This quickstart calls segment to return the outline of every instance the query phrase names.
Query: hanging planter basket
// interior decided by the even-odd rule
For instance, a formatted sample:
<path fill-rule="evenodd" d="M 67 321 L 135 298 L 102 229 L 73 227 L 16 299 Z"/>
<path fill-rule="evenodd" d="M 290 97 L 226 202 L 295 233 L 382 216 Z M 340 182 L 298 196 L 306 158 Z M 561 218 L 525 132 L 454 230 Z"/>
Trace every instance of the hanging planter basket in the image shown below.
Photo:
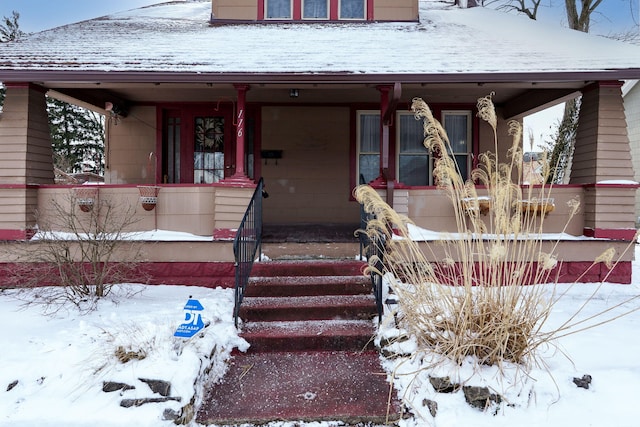
<path fill-rule="evenodd" d="M 140 201 L 142 206 L 146 211 L 150 211 L 154 209 L 157 203 L 158 198 L 158 194 L 161 188 L 157 186 L 138 186 L 140 194 Z"/>
<path fill-rule="evenodd" d="M 72 189 L 74 196 L 75 202 L 82 212 L 88 212 L 92 211 L 94 205 L 97 199 L 98 195 L 98 188 L 92 187 L 77 187 Z"/>

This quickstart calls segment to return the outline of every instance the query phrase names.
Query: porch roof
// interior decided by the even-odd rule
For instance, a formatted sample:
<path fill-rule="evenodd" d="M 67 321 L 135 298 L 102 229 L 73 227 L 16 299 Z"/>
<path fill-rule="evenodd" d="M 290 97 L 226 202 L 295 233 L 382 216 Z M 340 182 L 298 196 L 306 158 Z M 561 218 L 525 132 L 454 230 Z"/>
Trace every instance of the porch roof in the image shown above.
<path fill-rule="evenodd" d="M 537 22 L 527 18 L 481 7 L 463 9 L 433 0 L 420 0 L 420 21 L 407 23 L 334 23 L 209 25 L 211 0 L 166 3 L 114 14 L 33 34 L 20 41 L 0 44 L 0 81 L 133 82 L 283 82 L 298 81 L 387 82 L 506 82 L 640 79 L 640 47 Z"/>

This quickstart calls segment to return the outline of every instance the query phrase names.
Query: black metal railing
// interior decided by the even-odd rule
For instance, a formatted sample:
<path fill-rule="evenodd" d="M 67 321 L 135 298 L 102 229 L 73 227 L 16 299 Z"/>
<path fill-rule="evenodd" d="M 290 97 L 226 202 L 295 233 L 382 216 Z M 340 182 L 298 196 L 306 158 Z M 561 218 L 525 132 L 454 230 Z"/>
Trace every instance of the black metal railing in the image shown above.
<path fill-rule="evenodd" d="M 261 254 L 262 230 L 262 201 L 264 189 L 264 183 L 262 177 L 258 183 L 241 222 L 238 228 L 233 244 L 233 248 L 235 259 L 235 275 L 234 318 L 235 326 L 238 326 L 239 311 L 249 279 L 253 264 L 257 254 Z"/>
<path fill-rule="evenodd" d="M 382 321 L 383 309 L 383 285 L 384 263 L 384 249 L 386 245 L 386 235 L 381 231 L 377 231 L 373 233 L 366 233 L 369 221 L 375 219 L 375 214 L 367 212 L 361 204 L 360 211 L 360 226 L 361 230 L 359 233 L 360 251 L 361 259 L 363 254 L 371 267 L 369 274 L 374 295 L 379 320 Z"/>

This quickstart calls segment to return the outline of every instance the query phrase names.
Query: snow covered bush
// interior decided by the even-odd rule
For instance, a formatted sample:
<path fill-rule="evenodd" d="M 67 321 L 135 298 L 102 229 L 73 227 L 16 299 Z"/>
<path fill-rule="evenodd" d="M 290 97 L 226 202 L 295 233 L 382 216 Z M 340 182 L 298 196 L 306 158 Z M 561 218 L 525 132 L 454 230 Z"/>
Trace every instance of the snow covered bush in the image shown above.
<path fill-rule="evenodd" d="M 137 220 L 134 207 L 120 204 L 108 199 L 96 199 L 91 209 L 82 209 L 77 196 L 72 191 L 67 198 L 51 200 L 50 209 L 54 212 L 47 215 L 50 220 L 46 222 L 36 213 L 40 230 L 31 240 L 20 245 L 12 245 L 14 263 L 9 264 L 5 275 L 9 287 L 38 289 L 36 293 L 29 293 L 30 303 L 40 303 L 53 311 L 70 302 L 83 311 L 93 311 L 98 300 L 108 295 L 115 289 L 113 285 L 132 281 L 144 282 L 145 277 L 138 267 L 142 260 L 141 245 L 129 237 L 127 232 Z"/>

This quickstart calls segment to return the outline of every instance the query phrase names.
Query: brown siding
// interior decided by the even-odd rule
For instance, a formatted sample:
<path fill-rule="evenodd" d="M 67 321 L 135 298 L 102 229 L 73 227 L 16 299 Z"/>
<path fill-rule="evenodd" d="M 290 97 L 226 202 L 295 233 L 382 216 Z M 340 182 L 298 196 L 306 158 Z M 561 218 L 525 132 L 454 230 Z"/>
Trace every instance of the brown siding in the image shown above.
<path fill-rule="evenodd" d="M 411 21 L 419 19 L 418 6 L 418 0 L 375 0 L 374 5 L 374 20 L 397 21 Z"/>
<path fill-rule="evenodd" d="M 620 87 L 603 85 L 586 88 L 583 95 L 571 174 L 571 183 L 594 183 L 606 180 L 633 180 L 634 176 L 622 97 Z"/>
<path fill-rule="evenodd" d="M 349 109 L 345 107 L 265 107 L 262 112 L 262 149 L 283 150 L 282 159 L 263 161 L 262 174 L 265 180 L 266 191 L 271 195 L 264 202 L 265 221 L 276 224 L 289 223 L 357 223 L 359 219 L 359 206 L 354 202 L 349 200 L 351 192 L 349 184 Z"/>
<path fill-rule="evenodd" d="M 217 187 L 216 193 L 215 214 L 215 229 L 237 229 L 246 210 L 255 188 L 247 188 Z"/>
<path fill-rule="evenodd" d="M 213 0 L 212 12 L 215 18 L 220 19 L 257 20 L 257 8 L 258 0 Z"/>
<path fill-rule="evenodd" d="M 152 158 L 150 163 L 150 155 L 156 151 L 156 107 L 134 107 L 126 118 L 116 120 L 108 118 L 106 128 L 106 153 L 105 184 L 155 184 L 155 167 L 156 159 Z"/>
<path fill-rule="evenodd" d="M 30 87 L 8 87 L 0 127 L 0 184 L 42 184 L 53 183 L 53 156 L 50 138 L 45 96 L 43 91 L 38 88 Z"/>

